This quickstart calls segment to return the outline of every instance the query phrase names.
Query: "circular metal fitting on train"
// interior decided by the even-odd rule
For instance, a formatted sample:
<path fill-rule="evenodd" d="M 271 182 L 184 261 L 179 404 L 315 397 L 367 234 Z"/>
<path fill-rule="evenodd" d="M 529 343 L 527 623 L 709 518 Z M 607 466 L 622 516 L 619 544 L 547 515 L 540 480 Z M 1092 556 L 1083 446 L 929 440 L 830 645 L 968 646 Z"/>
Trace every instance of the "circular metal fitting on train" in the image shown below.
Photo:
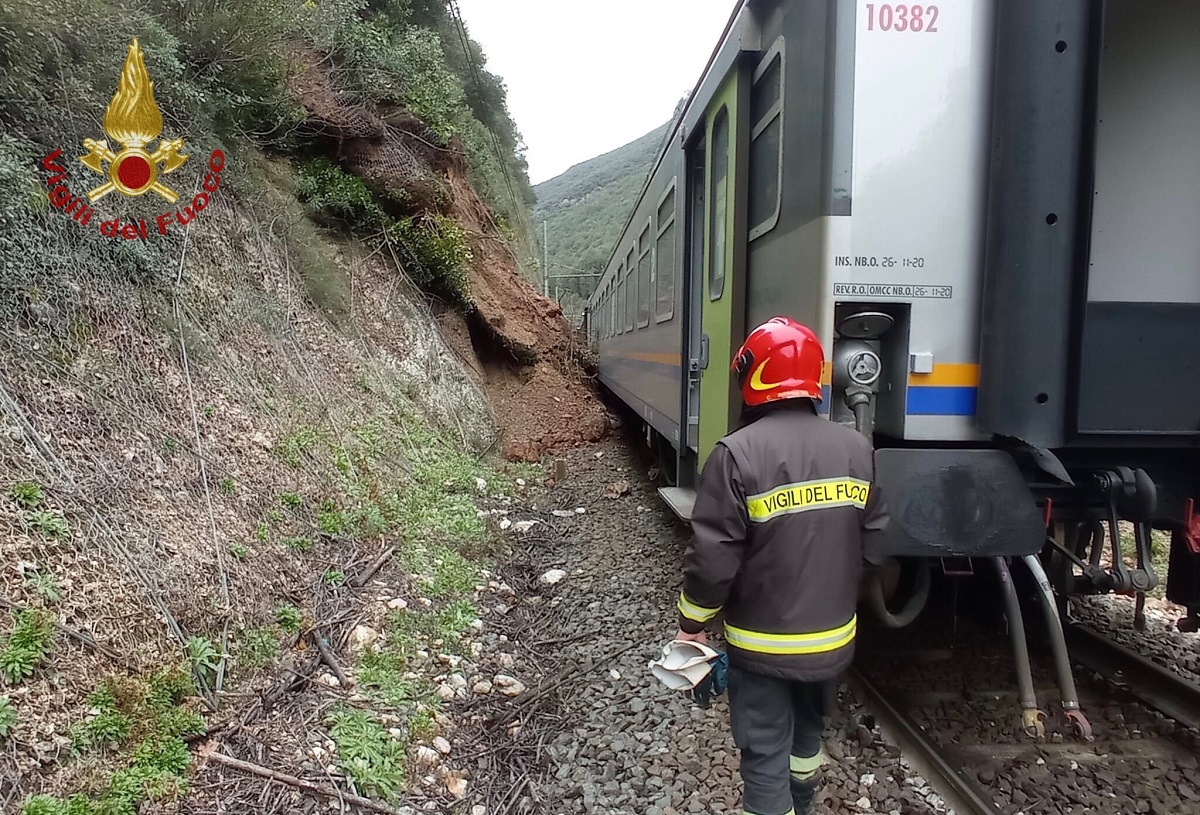
<path fill-rule="evenodd" d="M 882 364 L 878 355 L 872 349 L 855 351 L 847 362 L 847 373 L 851 381 L 861 386 L 871 386 L 879 379 L 882 371 Z"/>
<path fill-rule="evenodd" d="M 886 313 L 865 311 L 856 313 L 842 320 L 838 327 L 839 334 L 843 337 L 851 339 L 876 339 L 888 331 L 894 325 L 894 318 Z"/>

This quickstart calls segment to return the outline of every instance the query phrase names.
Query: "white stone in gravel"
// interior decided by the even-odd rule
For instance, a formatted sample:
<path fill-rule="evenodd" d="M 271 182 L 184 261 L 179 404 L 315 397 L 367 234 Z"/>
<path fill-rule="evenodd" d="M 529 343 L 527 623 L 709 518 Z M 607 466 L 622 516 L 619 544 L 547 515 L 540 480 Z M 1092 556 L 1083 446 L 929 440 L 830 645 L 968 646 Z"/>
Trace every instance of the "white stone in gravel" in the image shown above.
<path fill-rule="evenodd" d="M 460 674 L 456 673 L 449 676 L 448 680 L 448 684 L 455 689 L 466 688 L 468 684 L 466 678 Z"/>
<path fill-rule="evenodd" d="M 860 809 L 867 810 L 871 810 L 871 802 L 869 798 L 865 796 L 863 796 L 855 802 L 855 806 Z"/>
<path fill-rule="evenodd" d="M 440 700 L 449 701 L 453 699 L 455 695 L 455 689 L 451 686 L 447 684 L 442 684 L 437 687 L 436 694 Z"/>
<path fill-rule="evenodd" d="M 404 598 L 392 598 L 387 603 L 388 608 L 394 610 L 407 609 L 408 603 Z"/>
<path fill-rule="evenodd" d="M 555 568 L 557 569 L 550 569 L 541 576 L 540 582 L 547 585 L 552 585 L 556 584 L 562 580 L 567 576 L 567 572 L 564 570 Z"/>
<path fill-rule="evenodd" d="M 503 531 L 505 531 L 512 527 L 513 525 L 512 521 L 507 518 L 503 518 L 499 524 L 499 528 Z"/>
<path fill-rule="evenodd" d="M 473 685 L 472 690 L 476 695 L 487 695 L 491 693 L 493 687 L 491 682 L 487 680 L 481 680 Z"/>
<path fill-rule="evenodd" d="M 318 682 L 329 687 L 339 687 L 340 683 L 336 676 L 330 673 L 322 673 L 317 678 Z"/>
<path fill-rule="evenodd" d="M 389 728 L 388 733 L 394 738 L 398 740 L 404 740 L 405 736 L 404 731 L 398 728 Z"/>
<path fill-rule="evenodd" d="M 508 669 L 515 667 L 515 658 L 511 653 L 505 652 L 500 652 L 497 656 L 497 660 L 501 667 Z"/>
<path fill-rule="evenodd" d="M 437 763 L 440 759 L 439 753 L 435 750 L 427 746 L 421 745 L 416 749 L 416 758 L 418 765 L 425 766 L 431 766 Z"/>
<path fill-rule="evenodd" d="M 482 805 L 474 805 L 471 810 L 471 815 L 486 815 L 487 811 L 486 807 Z"/>
<path fill-rule="evenodd" d="M 522 478 L 517 478 L 515 481 L 516 485 L 522 487 L 526 486 L 526 481 Z"/>
<path fill-rule="evenodd" d="M 443 653 L 437 655 L 437 659 L 441 664 L 446 665 L 453 669 L 458 668 L 462 660 L 461 656 L 445 654 Z"/>
<path fill-rule="evenodd" d="M 494 679 L 493 683 L 497 690 L 503 695 L 510 697 L 518 696 L 526 690 L 526 686 L 519 680 L 511 676 L 504 674 L 497 674 Z"/>
<path fill-rule="evenodd" d="M 475 484 L 477 489 L 481 494 L 486 493 L 487 487 L 487 481 L 484 479 L 476 476 L 475 480 Z"/>
<path fill-rule="evenodd" d="M 587 512 L 586 508 L 582 507 L 577 507 L 575 510 L 576 513 L 581 515 L 586 513 Z"/>
<path fill-rule="evenodd" d="M 348 644 L 352 652 L 358 653 L 362 653 L 366 651 L 380 639 L 380 635 L 378 631 L 366 625 L 358 625 L 352 630 L 348 639 Z"/>
<path fill-rule="evenodd" d="M 467 779 L 449 775 L 446 779 L 446 784 L 447 790 L 456 798 L 461 799 L 466 796 L 467 786 Z"/>
<path fill-rule="evenodd" d="M 876 780 L 875 773 L 868 773 L 861 776 L 859 780 L 860 784 L 867 786 L 870 786 L 874 784 Z"/>
<path fill-rule="evenodd" d="M 576 514 L 570 510 L 553 510 L 552 513 L 553 516 L 561 518 L 569 518 L 574 516 Z"/>
<path fill-rule="evenodd" d="M 478 635 L 482 633 L 484 628 L 484 622 L 480 619 L 476 619 L 470 623 L 469 628 L 471 632 Z"/>
<path fill-rule="evenodd" d="M 619 671 L 615 669 L 610 669 L 609 674 L 610 678 L 614 680 L 618 680 L 622 677 Z"/>
<path fill-rule="evenodd" d="M 447 756 L 451 751 L 451 746 L 448 740 L 442 736 L 438 736 L 433 739 L 433 747 L 440 753 Z"/>
<path fill-rule="evenodd" d="M 519 533 L 525 533 L 541 522 L 537 520 L 524 520 L 513 523 L 513 529 Z"/>

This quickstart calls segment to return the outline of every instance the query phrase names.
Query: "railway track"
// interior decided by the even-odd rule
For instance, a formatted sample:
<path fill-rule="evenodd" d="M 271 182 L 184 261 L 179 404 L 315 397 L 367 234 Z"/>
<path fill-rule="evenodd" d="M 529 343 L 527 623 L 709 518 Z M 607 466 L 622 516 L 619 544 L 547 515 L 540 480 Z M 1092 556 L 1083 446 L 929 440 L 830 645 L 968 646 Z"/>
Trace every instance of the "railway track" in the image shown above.
<path fill-rule="evenodd" d="M 968 623 L 947 643 L 908 632 L 890 632 L 862 649 L 864 657 L 847 678 L 904 756 L 958 815 L 1067 813 L 1093 811 L 1164 812 L 1200 810 L 1200 789 L 1196 785 L 1200 687 L 1082 626 L 1070 625 L 1067 635 L 1073 662 L 1089 670 L 1076 672 L 1081 705 L 1092 722 L 1095 740 L 1087 743 L 1072 737 L 1071 722 L 1048 718 L 1044 738 L 1036 740 L 1025 735 L 1005 638 Z M 1049 655 L 1034 653 L 1033 668 L 1039 703 L 1046 712 L 1060 708 Z"/>

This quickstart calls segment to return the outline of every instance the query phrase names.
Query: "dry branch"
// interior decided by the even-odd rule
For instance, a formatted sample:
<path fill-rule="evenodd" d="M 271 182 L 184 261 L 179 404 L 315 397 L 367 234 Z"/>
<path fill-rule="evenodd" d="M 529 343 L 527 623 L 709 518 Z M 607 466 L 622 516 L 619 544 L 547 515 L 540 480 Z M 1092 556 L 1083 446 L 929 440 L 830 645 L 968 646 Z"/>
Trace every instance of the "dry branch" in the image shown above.
<path fill-rule="evenodd" d="M 353 580 L 351 584 L 352 588 L 361 588 L 375 576 L 383 567 L 396 553 L 397 547 L 391 546 L 364 572 Z"/>
<path fill-rule="evenodd" d="M 385 815 L 400 815 L 399 811 L 388 806 L 357 795 L 345 792 L 283 773 L 255 764 L 230 757 L 214 752 L 206 757 L 212 762 L 280 783 L 295 787 L 305 793 L 323 798 L 341 800 L 367 810 Z"/>
<path fill-rule="evenodd" d="M 340 683 L 342 688 L 349 689 L 353 686 L 333 654 L 328 644 L 325 640 L 317 631 L 313 631 L 311 636 L 314 643 L 322 658 L 325 663 L 332 671 Z"/>

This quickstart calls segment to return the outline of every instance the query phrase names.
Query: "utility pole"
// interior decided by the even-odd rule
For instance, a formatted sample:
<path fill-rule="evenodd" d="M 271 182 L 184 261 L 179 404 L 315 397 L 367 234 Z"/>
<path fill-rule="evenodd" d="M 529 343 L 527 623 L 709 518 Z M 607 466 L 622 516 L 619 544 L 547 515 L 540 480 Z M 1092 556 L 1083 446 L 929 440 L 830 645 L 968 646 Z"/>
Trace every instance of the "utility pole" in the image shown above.
<path fill-rule="evenodd" d="M 549 293 L 548 283 L 549 275 L 548 252 L 548 220 L 543 220 L 543 250 L 544 254 L 543 267 L 543 293 L 547 298 Z"/>

